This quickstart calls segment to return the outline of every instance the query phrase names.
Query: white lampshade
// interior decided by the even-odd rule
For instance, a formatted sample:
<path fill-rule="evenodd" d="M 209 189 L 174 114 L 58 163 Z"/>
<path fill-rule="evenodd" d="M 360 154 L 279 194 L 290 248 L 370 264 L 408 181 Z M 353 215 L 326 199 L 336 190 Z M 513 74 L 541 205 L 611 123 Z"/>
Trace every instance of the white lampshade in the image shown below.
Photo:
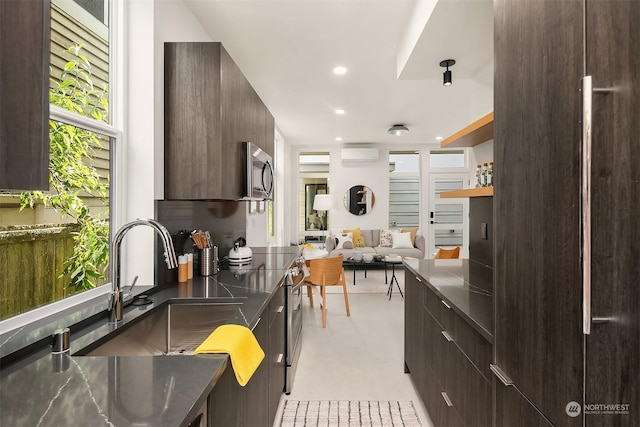
<path fill-rule="evenodd" d="M 332 200 L 330 194 L 316 194 L 314 198 L 313 209 L 319 211 L 329 211 L 332 207 Z"/>

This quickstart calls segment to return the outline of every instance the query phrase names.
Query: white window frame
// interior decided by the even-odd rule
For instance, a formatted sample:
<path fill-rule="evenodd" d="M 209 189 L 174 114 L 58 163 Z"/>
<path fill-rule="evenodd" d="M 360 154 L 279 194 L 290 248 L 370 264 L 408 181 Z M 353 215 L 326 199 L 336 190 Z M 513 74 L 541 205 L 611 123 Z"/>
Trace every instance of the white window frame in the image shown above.
<path fill-rule="evenodd" d="M 120 222 L 120 206 L 123 201 L 121 187 L 119 183 L 123 180 L 121 147 L 125 144 L 125 137 L 121 128 L 124 121 L 123 115 L 125 78 L 124 67 L 124 4 L 119 0 L 110 0 L 109 27 L 109 100 L 111 123 L 104 123 L 50 104 L 50 114 L 49 119 L 61 122 L 113 138 L 110 154 L 110 194 L 109 205 L 110 227 L 110 241 L 113 236 Z M 87 302 L 102 299 L 106 302 L 105 296 L 111 289 L 111 284 L 107 283 L 92 289 L 66 298 L 25 312 L 0 321 L 0 335 L 4 334 L 42 319 L 55 316 Z"/>
<path fill-rule="evenodd" d="M 416 227 L 422 231 L 423 212 L 422 205 L 422 175 L 423 153 L 419 150 L 389 150 L 387 154 L 390 162 L 391 155 L 408 154 L 413 154 L 419 157 L 418 158 L 417 171 L 413 172 L 388 172 L 389 190 L 388 213 L 388 218 L 387 222 L 389 227 L 392 227 L 391 214 L 392 207 L 391 198 L 392 191 L 391 190 L 391 184 L 393 179 L 407 179 L 416 180 L 418 185 L 418 198 L 417 202 L 418 208 L 418 223 Z"/>

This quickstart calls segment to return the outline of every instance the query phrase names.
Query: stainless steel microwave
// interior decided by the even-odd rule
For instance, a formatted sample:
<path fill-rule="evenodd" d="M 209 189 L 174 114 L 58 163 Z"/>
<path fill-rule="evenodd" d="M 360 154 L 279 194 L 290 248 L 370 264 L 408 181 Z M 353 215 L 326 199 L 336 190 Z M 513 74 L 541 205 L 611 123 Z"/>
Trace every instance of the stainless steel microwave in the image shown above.
<path fill-rule="evenodd" d="M 250 142 L 246 142 L 246 165 L 247 175 L 246 180 L 247 186 L 246 191 L 246 195 L 248 199 L 273 200 L 274 173 L 273 168 L 273 161 L 272 157 L 254 144 Z"/>

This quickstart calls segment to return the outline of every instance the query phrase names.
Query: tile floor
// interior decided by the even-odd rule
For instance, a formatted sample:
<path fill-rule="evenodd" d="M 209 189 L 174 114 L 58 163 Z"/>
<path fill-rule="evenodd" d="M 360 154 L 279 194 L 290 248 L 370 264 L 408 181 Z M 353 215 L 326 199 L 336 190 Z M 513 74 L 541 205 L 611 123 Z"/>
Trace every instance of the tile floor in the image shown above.
<path fill-rule="evenodd" d="M 321 312 L 317 304 L 315 308 L 310 308 L 306 296 L 304 302 L 304 316 L 302 349 L 292 392 L 289 396 L 283 395 L 274 427 L 279 427 L 284 400 L 327 400 L 412 401 L 423 427 L 432 427 L 431 422 L 418 396 L 408 375 L 404 373 L 404 303 L 399 294 L 395 292 L 391 301 L 382 293 L 363 294 L 349 293 L 351 317 L 346 317 L 342 294 L 328 294 L 327 329 L 322 329 Z M 398 277 L 402 282 L 403 276 L 402 271 Z"/>

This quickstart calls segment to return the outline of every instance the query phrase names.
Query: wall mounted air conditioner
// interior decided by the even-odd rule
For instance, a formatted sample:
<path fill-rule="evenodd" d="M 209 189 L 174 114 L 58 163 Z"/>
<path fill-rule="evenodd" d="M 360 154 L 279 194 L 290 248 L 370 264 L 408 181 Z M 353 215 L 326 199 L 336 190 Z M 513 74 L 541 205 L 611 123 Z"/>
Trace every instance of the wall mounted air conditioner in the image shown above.
<path fill-rule="evenodd" d="M 378 148 L 343 148 L 341 151 L 341 157 L 342 161 L 373 161 L 378 160 L 379 156 Z"/>

